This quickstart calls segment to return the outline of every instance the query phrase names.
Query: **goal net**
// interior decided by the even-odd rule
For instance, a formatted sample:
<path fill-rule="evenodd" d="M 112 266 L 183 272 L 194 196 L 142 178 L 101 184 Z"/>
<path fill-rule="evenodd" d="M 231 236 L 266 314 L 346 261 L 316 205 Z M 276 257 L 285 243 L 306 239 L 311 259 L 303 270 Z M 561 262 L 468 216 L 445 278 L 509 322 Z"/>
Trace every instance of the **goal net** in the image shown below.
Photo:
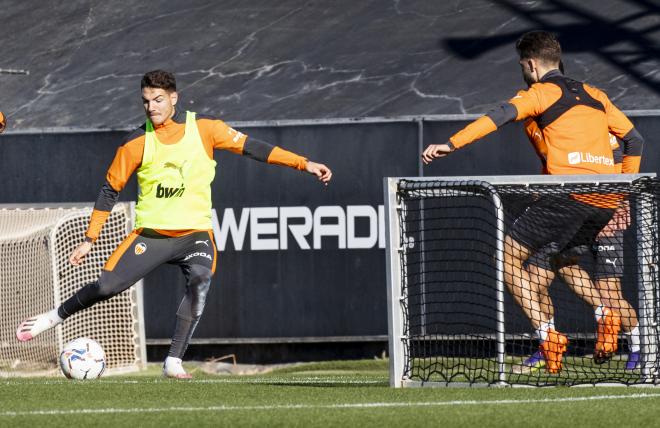
<path fill-rule="evenodd" d="M 653 384 L 660 380 L 660 357 L 658 347 L 658 305 L 660 300 L 658 223 L 659 219 L 660 183 L 654 174 L 620 175 L 587 176 L 523 176 L 416 178 L 389 178 L 385 180 L 387 224 L 388 314 L 390 353 L 390 382 L 392 386 L 508 385 Z"/>
<path fill-rule="evenodd" d="M 74 315 L 55 328 L 45 332 L 28 342 L 19 342 L 15 336 L 16 328 L 23 319 L 52 309 L 73 295 L 79 288 L 97 279 L 106 260 L 132 228 L 132 203 L 118 203 L 109 217 L 99 238 L 81 266 L 72 266 L 68 260 L 71 252 L 82 242 L 92 210 L 91 206 L 64 204 L 56 206 L 0 206 L 0 316 L 0 376 L 55 372 L 59 355 L 64 345 L 75 338 L 86 337 L 96 340 L 105 350 L 108 373 L 138 370 L 146 363 L 145 339 L 142 312 L 142 292 L 140 283 L 113 298 Z"/>

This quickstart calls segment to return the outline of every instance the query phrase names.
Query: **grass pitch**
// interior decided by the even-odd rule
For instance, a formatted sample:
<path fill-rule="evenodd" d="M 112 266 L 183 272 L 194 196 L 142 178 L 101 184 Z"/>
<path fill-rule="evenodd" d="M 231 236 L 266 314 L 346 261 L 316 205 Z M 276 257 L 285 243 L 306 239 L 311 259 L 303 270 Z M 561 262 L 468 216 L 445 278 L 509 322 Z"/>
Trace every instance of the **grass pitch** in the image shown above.
<path fill-rule="evenodd" d="M 660 388 L 618 387 L 554 388 L 447 388 L 393 389 L 388 386 L 387 362 L 382 360 L 315 363 L 281 369 L 266 375 L 246 376 L 209 375 L 189 366 L 195 378 L 189 381 L 178 381 L 161 378 L 159 369 L 154 367 L 138 375 L 106 377 L 93 381 L 71 381 L 61 378 L 12 378 L 0 380 L 0 427 L 119 426 L 131 427 L 172 426 L 258 426 L 262 427 L 281 426 L 403 427 L 412 426 L 473 427 L 555 427 L 568 426 L 585 427 L 660 426 Z"/>

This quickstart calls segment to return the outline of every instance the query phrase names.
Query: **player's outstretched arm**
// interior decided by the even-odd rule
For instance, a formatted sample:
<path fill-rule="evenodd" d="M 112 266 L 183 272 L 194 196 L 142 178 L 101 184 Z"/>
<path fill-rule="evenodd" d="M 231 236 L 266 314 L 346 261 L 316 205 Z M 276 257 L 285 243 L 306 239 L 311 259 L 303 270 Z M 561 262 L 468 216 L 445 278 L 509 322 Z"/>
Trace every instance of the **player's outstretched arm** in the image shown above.
<path fill-rule="evenodd" d="M 427 147 L 422 154 L 422 158 L 425 164 L 429 164 L 435 159 L 440 158 L 446 156 L 454 150 L 452 146 L 447 143 L 443 144 L 432 144 Z"/>
<path fill-rule="evenodd" d="M 446 156 L 456 149 L 459 149 L 478 140 L 495 131 L 504 124 L 517 120 L 521 120 L 538 115 L 542 111 L 538 101 L 539 97 L 535 95 L 537 90 L 532 89 L 525 91 L 519 91 L 517 95 L 508 102 L 502 104 L 494 108 L 485 115 L 472 122 L 449 138 L 449 142 L 444 144 L 435 144 L 428 146 L 422 155 L 423 163 L 428 164 L 437 158 Z"/>
<path fill-rule="evenodd" d="M 84 241 L 74 250 L 70 256 L 69 261 L 72 265 L 77 266 L 82 264 L 86 255 L 89 253 L 92 247 L 92 242 Z"/>
<path fill-rule="evenodd" d="M 332 175 L 332 171 L 327 166 L 323 164 L 310 161 L 307 161 L 305 169 L 307 172 L 318 177 L 318 179 L 326 185 L 330 182 Z"/>
<path fill-rule="evenodd" d="M 141 162 L 144 144 L 143 133 L 137 133 L 141 137 L 134 137 L 136 131 L 128 137 L 128 141 L 119 147 L 106 176 L 106 181 L 100 189 L 85 235 L 86 239 L 71 253 L 69 260 L 72 265 L 77 266 L 83 263 L 85 257 L 90 251 L 94 242 L 99 236 L 102 229 L 119 197 L 119 193 Z"/>

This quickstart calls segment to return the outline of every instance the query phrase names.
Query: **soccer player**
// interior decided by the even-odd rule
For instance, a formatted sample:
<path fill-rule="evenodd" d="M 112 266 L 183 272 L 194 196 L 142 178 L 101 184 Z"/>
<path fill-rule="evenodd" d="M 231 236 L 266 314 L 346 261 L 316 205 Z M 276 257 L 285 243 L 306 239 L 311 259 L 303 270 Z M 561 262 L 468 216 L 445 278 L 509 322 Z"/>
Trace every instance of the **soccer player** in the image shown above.
<path fill-rule="evenodd" d="M 6 128 L 6 119 L 4 114 L 0 111 L 0 133 L 2 133 Z"/>
<path fill-rule="evenodd" d="M 518 92 L 512 99 L 479 118 L 451 137 L 447 143 L 429 145 L 421 155 L 425 164 L 447 155 L 487 135 L 508 122 L 534 118 L 539 126 L 547 146 L 547 169 L 550 174 L 616 174 L 608 132 L 620 138 L 624 142 L 622 167 L 623 173 L 634 173 L 639 170 L 643 139 L 626 116 L 611 102 L 605 93 L 584 83 L 566 77 L 560 72 L 561 50 L 560 44 L 552 34 L 544 31 L 533 31 L 525 34 L 517 41 L 516 46 L 523 77 L 529 88 Z M 583 245 L 591 245 L 600 231 L 611 219 L 620 202 L 619 198 L 602 195 L 574 195 L 558 204 L 554 198 L 542 198 L 527 209 L 517 220 L 505 240 L 505 281 L 514 299 L 532 322 L 541 339 L 541 348 L 548 373 L 558 373 L 562 367 L 562 358 L 568 342 L 567 338 L 544 321 L 537 292 L 532 285 L 524 263 L 533 253 L 551 244 L 551 253 L 555 254 Z M 621 319 L 610 308 L 605 308 L 597 315 L 599 336 L 597 345 L 604 352 L 612 352 Z"/>
<path fill-rule="evenodd" d="M 186 292 L 176 313 L 176 324 L 170 348 L 163 367 L 163 375 L 173 378 L 190 378 L 180 363 L 202 313 L 216 263 L 216 250 L 212 233 L 211 210 L 211 186 L 215 173 L 214 149 L 227 150 L 259 161 L 286 166 L 310 173 L 327 185 L 333 175 L 329 167 L 256 139 L 248 139 L 246 135 L 231 128 L 221 120 L 176 109 L 178 97 L 174 74 L 160 70 L 145 73 L 141 82 L 142 99 L 146 117 L 146 123 L 134 131 L 117 151 L 95 205 L 84 240 L 71 254 L 69 263 L 79 266 L 90 251 L 124 186 L 135 170 L 140 190 L 135 211 L 136 227 L 108 259 L 98 280 L 83 287 L 57 308 L 26 320 L 19 325 L 16 334 L 19 341 L 27 341 L 78 312 L 125 290 L 158 266 L 165 263 L 179 265 L 186 279 Z"/>
<path fill-rule="evenodd" d="M 640 346 L 638 322 L 636 312 L 629 302 L 623 298 L 621 287 L 621 277 L 623 277 L 623 234 L 629 225 L 629 208 L 625 204 L 617 209 L 612 219 L 599 234 L 591 248 L 579 248 L 579 254 L 563 255 L 563 257 L 578 257 L 591 254 L 595 259 L 594 275 L 596 290 L 592 289 L 591 281 L 583 281 L 582 271 L 575 269 L 559 269 L 562 278 L 579 297 L 594 308 L 596 314 L 608 307 L 618 312 L 621 318 L 621 325 L 628 342 L 630 351 L 625 370 L 636 370 L 640 362 Z M 532 287 L 536 287 L 536 292 L 541 300 L 541 310 L 549 326 L 554 329 L 554 307 L 547 291 L 555 276 L 551 258 L 543 249 L 530 257 L 525 264 L 530 276 Z M 525 121 L 525 132 L 542 162 L 542 173 L 547 174 L 546 157 L 547 147 L 537 123 L 532 118 Z M 514 366 L 514 370 L 521 372 L 533 371 L 545 366 L 545 361 L 540 350 L 525 360 L 520 366 Z M 620 173 L 622 166 L 621 142 L 614 136 L 610 134 L 610 143 L 616 168 Z M 597 348 L 594 353 L 594 360 L 598 363 L 604 363 L 612 357 L 618 346 L 615 341 L 610 352 Z"/>

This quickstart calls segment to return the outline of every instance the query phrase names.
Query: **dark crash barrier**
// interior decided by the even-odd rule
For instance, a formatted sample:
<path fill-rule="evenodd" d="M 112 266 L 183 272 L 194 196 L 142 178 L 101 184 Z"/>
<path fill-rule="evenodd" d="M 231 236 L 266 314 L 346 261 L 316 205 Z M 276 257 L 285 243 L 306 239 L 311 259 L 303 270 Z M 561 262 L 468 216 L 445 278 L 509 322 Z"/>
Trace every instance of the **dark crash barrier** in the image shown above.
<path fill-rule="evenodd" d="M 519 124 L 512 124 L 451 156 L 427 166 L 420 165 L 420 149 L 434 142 L 445 142 L 450 135 L 468 122 L 464 119 L 403 118 L 399 119 L 330 121 L 313 123 L 236 124 L 237 130 L 326 164 L 333 169 L 333 182 L 326 188 L 312 177 L 290 169 L 264 164 L 224 152 L 215 153 L 218 166 L 212 194 L 220 225 L 220 256 L 206 308 L 194 339 L 211 343 L 227 339 L 257 338 L 278 343 L 278 338 L 322 338 L 339 337 L 384 338 L 387 331 L 383 196 L 383 176 L 521 175 L 539 173 L 539 163 Z M 0 203 L 33 203 L 94 201 L 117 147 L 121 144 L 126 131 L 71 131 L 40 133 L 9 133 L 1 136 L 0 157 L 4 185 Z M 146 277 L 144 290 L 146 331 L 148 340 L 169 339 L 174 326 L 174 315 L 183 292 L 183 277 L 174 266 L 163 266 Z M 641 172 L 657 172 L 660 168 L 660 149 L 653 136 L 660 134 L 660 116 L 633 116 L 634 123 L 647 140 Z M 133 178 L 121 195 L 122 200 L 135 200 L 136 184 Z M 556 293 L 570 293 L 563 287 L 553 286 Z M 507 296 L 507 307 L 519 313 Z M 590 313 L 575 299 L 576 308 Z M 557 311 L 570 311 L 574 308 L 562 308 Z"/>

